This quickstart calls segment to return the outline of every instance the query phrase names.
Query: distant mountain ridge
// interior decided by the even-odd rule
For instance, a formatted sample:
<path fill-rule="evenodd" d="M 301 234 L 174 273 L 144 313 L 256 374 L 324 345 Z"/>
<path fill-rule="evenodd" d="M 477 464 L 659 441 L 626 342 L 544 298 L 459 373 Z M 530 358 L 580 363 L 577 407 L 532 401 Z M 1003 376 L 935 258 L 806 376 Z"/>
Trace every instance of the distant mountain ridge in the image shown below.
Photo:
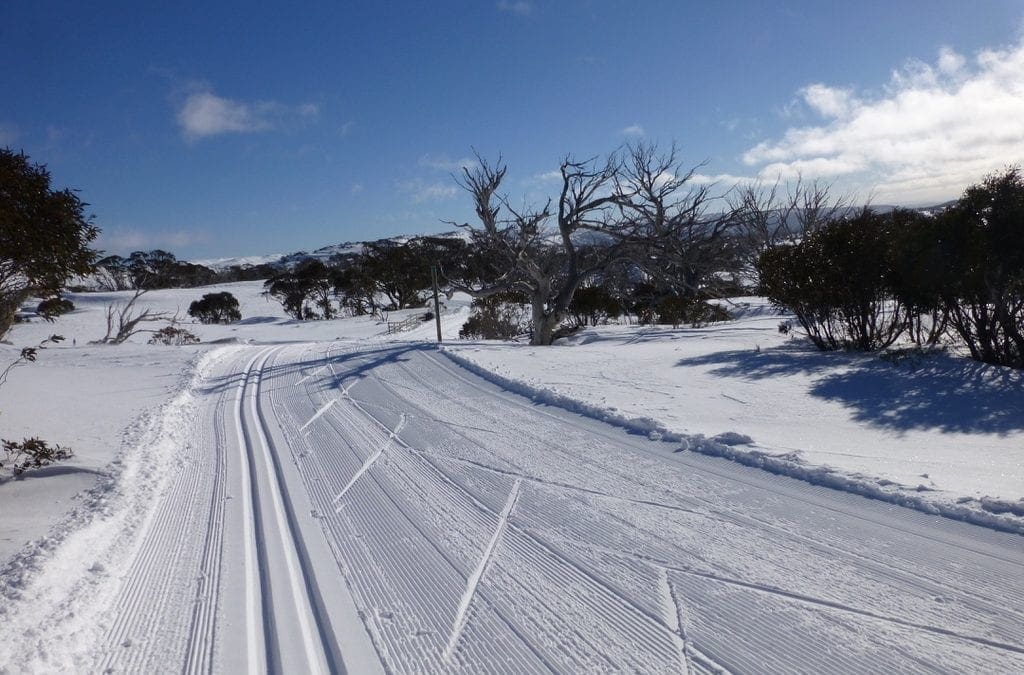
<path fill-rule="evenodd" d="M 311 252 L 301 251 L 284 254 L 271 254 L 259 256 L 246 256 L 189 260 L 193 264 L 204 266 L 216 272 L 222 272 L 234 267 L 248 268 L 263 265 L 285 268 L 290 268 L 306 260 L 315 259 L 326 263 L 336 256 L 350 256 L 360 254 L 367 244 L 377 244 L 387 242 L 399 244 L 421 237 L 457 238 L 468 239 L 468 233 L 464 228 L 439 233 L 414 235 L 399 235 L 375 240 L 343 242 L 322 247 Z M 956 199 L 940 204 L 922 207 L 914 207 L 909 209 L 931 216 L 941 212 L 955 204 Z M 871 205 L 872 210 L 882 213 L 886 213 L 901 207 L 887 204 Z M 850 206 L 843 210 L 852 215 L 861 208 Z M 793 218 L 794 225 L 797 219 Z"/>
<path fill-rule="evenodd" d="M 338 243 L 325 246 L 311 252 L 301 251 L 284 254 L 272 254 L 261 256 L 248 256 L 207 259 L 199 259 L 188 261 L 194 264 L 203 266 L 218 272 L 224 271 L 234 267 L 253 267 L 261 265 L 270 265 L 277 267 L 290 268 L 306 260 L 315 259 L 326 263 L 333 258 L 359 255 L 368 244 L 392 243 L 401 244 L 413 239 L 424 237 L 449 238 L 459 238 L 464 239 L 468 236 L 464 230 L 454 230 L 440 233 L 415 235 L 400 235 L 374 240 Z"/>

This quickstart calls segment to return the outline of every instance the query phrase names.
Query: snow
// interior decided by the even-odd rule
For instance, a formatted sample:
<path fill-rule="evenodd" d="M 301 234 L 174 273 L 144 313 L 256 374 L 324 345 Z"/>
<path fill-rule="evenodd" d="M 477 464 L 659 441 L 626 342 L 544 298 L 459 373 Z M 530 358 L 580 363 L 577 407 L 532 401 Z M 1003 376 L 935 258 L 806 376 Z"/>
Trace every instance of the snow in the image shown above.
<path fill-rule="evenodd" d="M 137 304 L 184 317 L 188 304 L 207 292 L 227 290 L 240 299 L 243 321 L 224 327 L 185 323 L 203 342 L 186 348 L 148 345 L 143 334 L 120 346 L 89 344 L 103 335 L 104 308 L 130 293 L 71 294 L 78 309 L 54 322 L 17 325 L 0 351 L 5 362 L 53 332 L 67 339 L 16 370 L 0 393 L 0 428 L 5 439 L 34 435 L 74 448 L 73 459 L 19 480 L 0 481 L 0 621 L 13 639 L 0 641 L 0 672 L 105 671 L 354 671 L 549 670 L 903 670 L 925 668 L 1011 672 L 1024 668 L 1020 578 L 1024 557 L 1022 493 L 1024 382 L 1019 373 L 944 354 L 882 359 L 875 355 L 823 354 L 776 329 L 783 317 L 758 298 L 740 299 L 737 320 L 696 330 L 611 326 L 588 329 L 555 347 L 453 340 L 469 311 L 466 297 L 449 299 L 442 313 L 445 347 L 435 348 L 433 321 L 395 336 L 375 317 L 296 323 L 262 295 L 260 281 L 147 293 Z M 395 322 L 424 310 L 410 310 L 387 317 Z"/>
<path fill-rule="evenodd" d="M 523 393 L 641 432 L 684 442 L 684 446 L 826 485 L 976 522 L 1024 531 L 1024 372 L 977 363 L 957 355 L 933 354 L 894 359 L 868 354 L 819 352 L 803 339 L 778 333 L 778 324 L 793 317 L 777 313 L 762 299 L 745 298 L 732 308 L 738 320 L 701 328 L 607 326 L 587 329 L 551 349 L 489 341 L 450 344 L 445 348 L 462 363 Z"/>

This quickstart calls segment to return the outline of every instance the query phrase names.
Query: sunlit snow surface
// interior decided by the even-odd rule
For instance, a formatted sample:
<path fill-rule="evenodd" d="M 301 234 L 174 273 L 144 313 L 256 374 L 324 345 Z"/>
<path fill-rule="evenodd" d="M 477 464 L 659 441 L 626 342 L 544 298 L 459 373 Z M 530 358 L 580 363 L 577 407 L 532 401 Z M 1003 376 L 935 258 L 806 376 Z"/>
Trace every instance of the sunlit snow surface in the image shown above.
<path fill-rule="evenodd" d="M 55 331 L 68 340 L 17 371 L 0 394 L 3 437 L 39 436 L 74 447 L 77 457 L 36 477 L 0 484 L 1 620 L 15 638 L 0 645 L 0 671 L 282 670 L 503 671 L 911 670 L 933 666 L 951 670 L 1019 671 L 1024 665 L 1020 585 L 1024 556 L 1020 537 L 925 514 L 930 504 L 959 506 L 1005 530 L 1019 527 L 1019 517 L 992 511 L 1020 502 L 1021 422 L 1008 411 L 1024 409 L 1019 374 L 948 356 L 893 363 L 870 356 L 818 353 L 776 331 L 780 318 L 758 300 L 737 307 L 738 321 L 701 329 L 597 328 L 553 348 L 451 341 L 467 314 L 465 298 L 451 301 L 444 320 L 449 354 L 429 346 L 433 323 L 394 337 L 374 318 L 297 323 L 259 294 L 259 282 L 224 286 L 242 300 L 243 322 L 230 326 L 190 325 L 205 344 L 186 348 L 148 346 L 142 338 L 119 348 L 86 344 L 103 334 L 103 308 L 114 296 L 74 295 L 79 310 L 55 323 L 19 325 L 9 337 L 20 347 Z M 708 451 L 753 463 L 782 454 L 774 469 L 864 492 L 866 486 L 920 500 L 913 511 L 707 456 Z M 207 288 L 149 293 L 140 302 L 159 310 L 183 312 Z"/>

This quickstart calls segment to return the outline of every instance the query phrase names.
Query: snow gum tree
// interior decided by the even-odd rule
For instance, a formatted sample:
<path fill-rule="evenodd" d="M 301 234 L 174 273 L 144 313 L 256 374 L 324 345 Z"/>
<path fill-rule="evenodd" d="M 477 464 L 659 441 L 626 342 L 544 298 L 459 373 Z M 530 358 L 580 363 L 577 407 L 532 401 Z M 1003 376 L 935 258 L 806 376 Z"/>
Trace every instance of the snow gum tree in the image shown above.
<path fill-rule="evenodd" d="M 572 312 L 573 299 L 578 288 L 606 284 L 613 269 L 659 290 L 658 302 L 667 299 L 699 309 L 725 280 L 733 281 L 740 273 L 743 223 L 726 200 L 710 195 L 711 186 L 696 183 L 694 169 L 682 170 L 674 147 L 663 153 L 654 144 L 639 144 L 602 161 L 565 158 L 559 166 L 560 191 L 542 207 L 515 209 L 500 191 L 507 168 L 499 161 L 495 166 L 478 157 L 477 167 L 465 168 L 457 181 L 472 196 L 478 223 L 460 225 L 469 229 L 472 253 L 461 269 L 447 265 L 445 272 L 458 288 L 478 298 L 497 293 L 518 292 L 529 298 L 533 345 L 549 345 Z"/>
<path fill-rule="evenodd" d="M 567 317 L 574 294 L 583 282 L 600 270 L 619 254 L 619 245 L 590 246 L 610 226 L 615 206 L 628 197 L 617 190 L 620 161 L 613 155 L 603 162 L 565 158 L 559 166 L 561 185 L 558 196 L 541 207 L 514 208 L 500 190 L 508 168 L 499 160 L 494 165 L 479 156 L 477 166 L 464 168 L 457 182 L 472 196 L 478 224 L 455 224 L 469 229 L 473 253 L 468 264 L 445 266 L 445 273 L 454 286 L 477 298 L 516 291 L 528 298 L 531 311 L 532 345 L 551 345 L 557 330 Z"/>
<path fill-rule="evenodd" d="M 48 297 L 56 296 L 71 277 L 89 274 L 93 269 L 97 253 L 88 246 L 100 233 L 85 213 L 85 205 L 71 189 L 56 190 L 51 187 L 51 176 L 44 166 L 31 163 L 26 155 L 0 147 L 0 338 L 9 331 L 18 307 L 32 294 Z"/>

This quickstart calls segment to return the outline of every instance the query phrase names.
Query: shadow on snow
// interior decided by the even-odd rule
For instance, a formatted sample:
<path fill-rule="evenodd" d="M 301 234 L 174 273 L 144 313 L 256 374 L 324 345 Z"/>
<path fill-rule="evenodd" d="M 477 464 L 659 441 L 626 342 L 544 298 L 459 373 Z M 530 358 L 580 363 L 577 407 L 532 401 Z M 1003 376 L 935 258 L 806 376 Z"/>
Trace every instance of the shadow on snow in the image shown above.
<path fill-rule="evenodd" d="M 891 362 L 875 355 L 844 352 L 820 352 L 808 344 L 796 342 L 758 352 L 747 350 L 728 351 L 680 360 L 678 366 L 718 366 L 709 371 L 715 375 L 755 380 L 802 374 L 812 377 L 809 394 L 845 406 L 856 421 L 896 431 L 936 429 L 946 432 L 1007 434 L 1024 430 L 1024 372 L 980 363 L 968 359 L 939 354 L 912 357 L 903 362 Z"/>

